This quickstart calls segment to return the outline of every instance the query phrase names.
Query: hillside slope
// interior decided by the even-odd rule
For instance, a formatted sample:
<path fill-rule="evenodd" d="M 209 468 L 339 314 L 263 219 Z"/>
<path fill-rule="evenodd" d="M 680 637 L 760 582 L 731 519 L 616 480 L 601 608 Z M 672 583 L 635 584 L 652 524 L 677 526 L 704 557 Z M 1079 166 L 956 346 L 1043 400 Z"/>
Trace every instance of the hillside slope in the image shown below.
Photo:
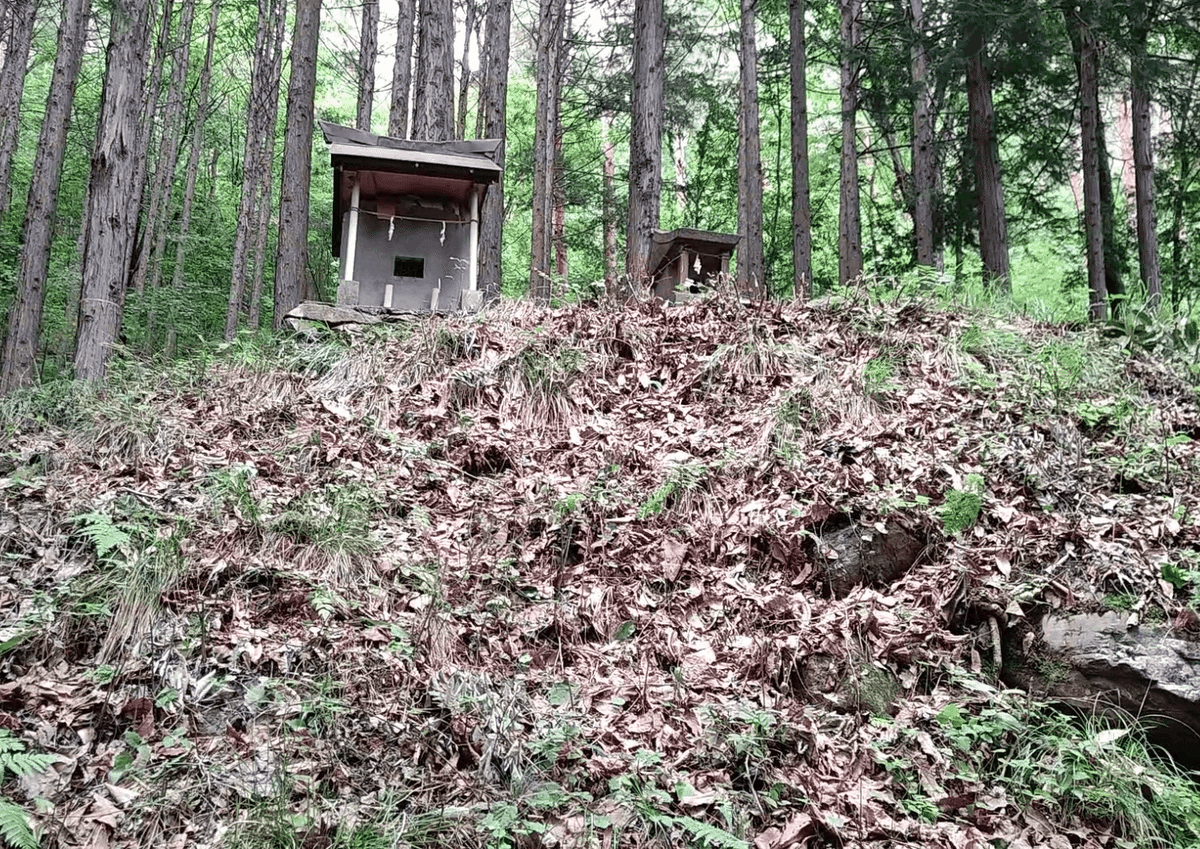
<path fill-rule="evenodd" d="M 31 751 L 58 755 L 51 769 L 6 784 L 1 795 L 38 813 L 43 846 L 819 846 L 1118 846 L 1200 844 L 1200 798 L 1171 770 L 1153 771 L 1134 735 L 1071 722 L 997 683 L 1000 671 L 1037 661 L 1036 619 L 1048 606 L 1125 606 L 1190 627 L 1188 581 L 1162 582 L 1163 566 L 1200 577 L 1200 417 L 1195 392 L 1164 363 L 1086 332 L 859 296 L 814 304 L 747 306 L 719 298 L 679 308 L 504 307 L 483 315 L 237 346 L 158 375 L 130 365 L 102 395 L 59 384 L 6 402 L 0 425 L 0 722 Z"/>

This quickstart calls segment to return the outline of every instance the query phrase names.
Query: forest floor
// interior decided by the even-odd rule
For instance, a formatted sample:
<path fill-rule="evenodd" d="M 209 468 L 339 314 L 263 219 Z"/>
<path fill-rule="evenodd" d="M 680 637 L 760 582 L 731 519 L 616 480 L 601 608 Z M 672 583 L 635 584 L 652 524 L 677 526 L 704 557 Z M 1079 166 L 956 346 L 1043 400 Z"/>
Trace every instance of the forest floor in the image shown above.
<path fill-rule="evenodd" d="M 485 314 L 283 339 L 253 338 L 163 370 L 125 361 L 102 392 L 57 383 L 8 399 L 0 410 L 0 765 L 0 818 L 21 841 L 14 805 L 33 816 L 43 847 L 757 847 L 1111 847 L 1200 845 L 1200 797 L 1190 779 L 1124 729 L 1060 713 L 999 681 L 1038 615 L 1055 604 L 1136 609 L 1185 629 L 1193 626 L 1189 578 L 1200 578 L 1200 418 L 1195 381 L 1169 353 L 1132 350 L 1126 339 L 936 304 L 931 298 L 878 299 L 865 290 L 810 304 L 745 305 L 721 296 L 679 308 L 504 305 Z M 846 534 L 918 541 L 915 564 L 846 576 Z"/>

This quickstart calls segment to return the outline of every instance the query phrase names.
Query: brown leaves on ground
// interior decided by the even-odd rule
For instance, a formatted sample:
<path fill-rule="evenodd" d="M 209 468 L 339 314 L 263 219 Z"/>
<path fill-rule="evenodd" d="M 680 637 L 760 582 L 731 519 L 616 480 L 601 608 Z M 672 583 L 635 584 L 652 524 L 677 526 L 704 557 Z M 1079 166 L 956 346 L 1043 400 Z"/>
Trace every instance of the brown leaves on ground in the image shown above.
<path fill-rule="evenodd" d="M 489 803 L 515 799 L 530 830 L 522 845 L 638 845 L 690 833 L 684 818 L 744 833 L 758 849 L 827 845 L 984 846 L 997 837 L 1027 845 L 1110 845 L 1111 835 L 1052 836 L 991 788 L 961 780 L 930 739 L 931 719 L 949 700 L 970 701 L 936 671 L 982 664 L 969 628 L 1024 615 L 1010 593 L 1021 582 L 1028 600 L 1049 580 L 1071 593 L 1123 590 L 1162 600 L 1157 571 L 1171 551 L 1200 545 L 1188 484 L 1197 478 L 1195 443 L 1164 441 L 1160 455 L 1128 457 L 1130 433 L 1096 427 L 1117 402 L 1074 388 L 1097 411 L 1084 422 L 1060 394 L 1022 384 L 1029 374 L 992 356 L 985 388 L 958 342 L 974 321 L 918 302 L 748 306 L 719 299 L 677 308 L 505 307 L 477 319 L 432 317 L 405 333 L 368 328 L 339 342 L 285 342 L 273 369 L 229 359 L 159 388 L 126 386 L 127 407 L 67 430 L 18 421 L 0 469 L 0 604 L 5 622 L 0 716 L 35 748 L 62 756 L 44 786 L 46 846 L 253 845 L 267 798 L 305 845 L 326 845 L 394 804 L 409 817 L 433 817 L 442 843 L 478 845 L 475 823 Z M 857 527 L 868 540 L 900 529 L 917 565 L 874 586 L 828 586 L 827 571 Z M 1151 362 L 1130 361 L 1119 380 L 1139 390 L 1161 433 L 1200 433 L 1195 401 Z M 947 537 L 938 508 L 973 473 L 986 484 L 977 523 Z M 880 748 L 899 727 L 923 736 L 907 786 L 882 766 Z M 133 542 L 102 557 L 71 517 L 102 513 Z M 119 657 L 98 668 L 97 656 L 114 621 L 134 622 Z M 939 814 L 929 823 L 900 806 L 919 787 Z M 1015 324 L 1007 332 L 1043 342 L 1056 331 Z M 543 808 L 531 801 L 549 785 L 567 796 Z M 134 604 L 152 604 L 154 616 L 130 619 Z"/>

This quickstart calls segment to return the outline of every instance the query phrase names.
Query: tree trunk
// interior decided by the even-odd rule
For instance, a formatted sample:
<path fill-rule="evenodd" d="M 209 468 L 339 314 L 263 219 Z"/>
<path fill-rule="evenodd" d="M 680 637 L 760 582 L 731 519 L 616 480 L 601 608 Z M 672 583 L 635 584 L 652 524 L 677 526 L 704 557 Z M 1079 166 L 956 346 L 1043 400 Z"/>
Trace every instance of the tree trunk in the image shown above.
<path fill-rule="evenodd" d="M 454 37 L 454 20 L 452 0 L 424 0 L 421 4 L 420 35 L 418 66 L 418 88 L 413 119 L 413 138 L 418 140 L 441 141 L 454 139 L 453 41 Z"/>
<path fill-rule="evenodd" d="M 163 4 L 153 60 L 149 76 L 149 91 L 143 106 L 141 127 L 139 133 L 137 163 L 134 181 L 136 202 L 135 206 L 139 213 L 144 209 L 149 156 L 158 123 L 158 109 L 161 90 L 162 74 L 171 34 L 174 5 L 173 0 L 166 0 Z M 135 225 L 135 233 L 131 246 L 131 256 L 128 263 L 131 285 L 138 269 L 144 264 L 144 241 L 140 219 Z M 165 139 L 165 126 L 159 132 Z"/>
<path fill-rule="evenodd" d="M 1142 20 L 1134 25 L 1134 48 L 1131 60 L 1131 97 L 1136 219 L 1140 278 L 1146 291 L 1147 305 L 1152 312 L 1157 311 L 1161 298 L 1161 286 L 1159 265 L 1150 115 L 1149 83 L 1147 69 L 1147 30 Z"/>
<path fill-rule="evenodd" d="M 466 0 L 466 11 L 463 46 L 460 64 L 460 70 L 456 125 L 458 138 L 465 139 L 467 131 L 466 126 L 468 110 L 468 100 L 471 74 L 469 60 L 471 36 L 475 26 L 476 10 L 475 0 Z"/>
<path fill-rule="evenodd" d="M 1089 287 L 1091 291 L 1089 314 L 1094 321 L 1107 320 L 1107 297 L 1104 245 L 1104 219 L 1100 171 L 1101 167 L 1097 128 L 1099 119 L 1098 48 L 1096 37 L 1081 11 L 1064 6 L 1067 22 L 1077 46 L 1084 205 L 1084 226 Z"/>
<path fill-rule="evenodd" d="M 613 119 L 612 113 L 601 114 L 600 123 L 600 137 L 603 160 L 602 195 L 603 235 L 603 249 L 606 291 L 612 291 L 618 274 L 617 255 L 617 233 L 615 187 L 615 147 L 611 138 Z"/>
<path fill-rule="evenodd" d="M 8 14 L 9 34 L 3 67 L 0 71 L 0 219 L 4 215 L 10 203 L 12 159 L 17 149 L 20 120 L 20 109 L 38 4 L 37 0 L 15 0 Z"/>
<path fill-rule="evenodd" d="M 1111 165 L 1107 150 L 1105 126 L 1099 100 L 1099 91 L 1097 86 L 1096 117 L 1096 137 L 1097 155 L 1100 189 L 1102 231 L 1106 288 L 1110 303 L 1111 314 L 1114 319 L 1119 317 L 1126 292 L 1123 277 L 1126 266 L 1124 253 L 1116 237 L 1116 214 Z M 1099 69 L 1098 64 L 1096 74 L 1099 80 Z M 1097 64 L 1100 54 L 1097 50 Z"/>
<path fill-rule="evenodd" d="M 271 229 L 273 170 L 274 134 L 269 138 L 266 156 L 266 168 L 262 172 L 257 206 L 258 220 L 256 229 L 252 288 L 247 309 L 247 326 L 252 331 L 258 331 L 260 324 L 260 313 L 265 277 L 265 260 L 268 235 Z"/>
<path fill-rule="evenodd" d="M 857 144 L 858 72 L 859 63 L 856 55 L 861 37 L 861 0 L 839 0 L 841 23 L 840 31 L 842 48 L 840 93 L 842 121 L 842 144 L 840 178 L 839 223 L 839 282 L 845 285 L 862 276 L 863 268 Z"/>
<path fill-rule="evenodd" d="M 136 169 L 135 157 L 146 60 L 149 0 L 114 0 L 104 85 L 95 152 L 92 159 L 90 200 L 87 216 L 80 315 L 75 352 L 76 378 L 96 382 L 104 378 L 111 353 L 120 333 L 126 285 L 126 265 L 137 212 L 129 202 Z"/>
<path fill-rule="evenodd" d="M 273 328 L 279 330 L 286 314 L 299 304 L 306 287 L 310 186 L 317 56 L 319 39 L 321 0 L 297 0 L 292 44 L 291 73 L 289 85 L 280 197 L 279 230 L 275 274 Z"/>
<path fill-rule="evenodd" d="M 178 329 L 178 302 L 186 296 L 182 292 L 184 281 L 184 263 L 194 201 L 201 154 L 204 144 L 205 127 L 210 111 L 210 92 L 214 47 L 220 8 L 220 0 L 213 0 L 211 7 L 204 63 L 199 83 L 198 104 L 193 125 L 193 132 L 186 174 L 185 188 L 176 240 L 173 272 L 171 286 L 175 293 L 171 297 L 171 319 L 168 326 L 166 352 L 167 358 L 173 358 Z"/>
<path fill-rule="evenodd" d="M 139 294 L 144 292 L 149 277 L 152 287 L 157 285 L 161 272 L 161 259 L 166 245 L 160 218 L 169 216 L 174 185 L 174 178 L 181 142 L 183 102 L 190 59 L 190 49 L 196 0 L 183 0 L 180 15 L 178 44 L 173 59 L 173 69 L 163 121 L 162 141 L 157 156 L 157 168 L 141 238 L 140 260 L 133 274 L 132 288 Z M 146 245 L 151 245 L 152 249 L 147 251 Z"/>
<path fill-rule="evenodd" d="M 917 265 L 936 268 L 937 256 L 934 233 L 933 212 L 934 190 L 936 178 L 936 157 L 934 133 L 933 92 L 929 82 L 929 57 L 925 42 L 923 0 L 910 0 L 914 41 L 912 52 L 915 99 L 913 117 L 913 142 L 912 161 L 914 208 L 913 217 Z"/>
<path fill-rule="evenodd" d="M 665 47 L 665 29 L 663 19 L 663 0 L 634 0 L 633 37 L 632 122 L 630 143 L 629 198 L 626 237 L 627 260 L 626 269 L 631 287 L 643 287 L 654 270 L 649 267 L 653 232 L 659 227 L 661 192 L 661 142 L 664 105 Z"/>
<path fill-rule="evenodd" d="M 474 138 L 479 139 L 483 138 L 484 128 L 485 100 L 484 96 L 487 86 L 486 74 L 489 63 L 487 48 L 483 35 L 483 26 L 487 16 L 486 7 L 477 14 L 475 25 L 475 37 L 479 55 L 478 89 L 476 107 Z"/>
<path fill-rule="evenodd" d="M 686 149 L 686 137 L 683 127 L 678 127 L 671 132 L 671 143 L 673 159 L 675 199 L 678 212 L 682 216 L 686 210 L 687 198 L 687 172 Z"/>
<path fill-rule="evenodd" d="M 740 79 L 739 95 L 740 107 L 740 120 L 738 154 L 738 242 L 737 277 L 739 289 L 748 294 L 758 294 L 765 291 L 763 244 L 762 176 L 757 75 L 755 0 L 740 0 L 741 20 Z"/>
<path fill-rule="evenodd" d="M 363 0 L 362 19 L 358 64 L 358 95 L 357 128 L 370 132 L 375 83 L 375 63 L 378 51 L 379 0 Z"/>
<path fill-rule="evenodd" d="M 498 156 L 500 166 L 504 166 L 507 131 L 506 126 L 506 106 L 510 41 L 511 0 L 490 0 L 487 27 L 487 66 L 485 74 L 483 137 L 502 140 Z M 503 175 L 501 181 L 488 189 L 481 212 L 478 282 L 486 300 L 499 296 L 501 282 L 502 233 L 504 220 Z"/>
<path fill-rule="evenodd" d="M 44 305 L 45 289 L 61 171 L 66 152 L 68 131 L 89 16 L 90 0 L 63 0 L 56 53 L 25 212 L 19 273 L 14 300 L 9 309 L 7 330 L 0 365 L 0 395 L 34 382 L 37 345 Z"/>
<path fill-rule="evenodd" d="M 282 0 L 259 0 L 257 29 L 251 79 L 251 93 L 247 103 L 241 196 L 239 206 L 233 251 L 231 281 L 223 337 L 226 342 L 232 341 L 236 334 L 243 300 L 252 233 L 252 225 L 257 216 L 254 205 L 261 179 L 265 146 L 275 135 L 278 81 L 276 73 L 282 49 L 283 20 L 285 13 Z"/>
<path fill-rule="evenodd" d="M 412 87 L 412 69 L 416 7 L 416 0 L 399 0 L 399 7 L 397 23 L 397 35 L 393 73 L 391 102 L 389 116 L 388 135 L 397 138 L 406 138 L 409 131 L 409 117 L 410 91 Z"/>
<path fill-rule="evenodd" d="M 789 0 L 791 113 L 792 213 L 793 261 L 793 294 L 803 300 L 811 294 L 812 272 L 811 209 L 809 179 L 806 36 L 805 16 L 807 0 Z"/>
<path fill-rule="evenodd" d="M 1010 290 L 1010 277 L 1006 217 L 990 77 L 986 64 L 986 40 L 982 26 L 970 24 L 965 42 L 969 112 L 969 133 L 974 154 L 974 170 L 978 202 L 979 242 L 985 285 L 1004 291 Z"/>
<path fill-rule="evenodd" d="M 552 286 L 550 263 L 553 239 L 555 165 L 555 140 L 557 125 L 559 55 L 562 43 L 562 29 L 565 5 L 563 0 L 542 0 L 539 8 L 537 86 L 534 147 L 533 200 L 531 237 L 530 291 L 536 302 L 546 305 L 550 301 Z"/>

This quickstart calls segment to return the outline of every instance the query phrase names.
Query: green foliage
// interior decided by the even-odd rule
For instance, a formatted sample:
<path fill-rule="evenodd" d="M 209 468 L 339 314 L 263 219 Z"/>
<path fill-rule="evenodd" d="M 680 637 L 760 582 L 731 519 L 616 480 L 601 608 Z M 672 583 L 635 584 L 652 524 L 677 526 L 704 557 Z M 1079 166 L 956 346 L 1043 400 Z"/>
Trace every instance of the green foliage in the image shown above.
<path fill-rule="evenodd" d="M 28 752 L 23 741 L 15 737 L 6 729 L 0 729 L 0 786 L 10 777 L 34 775 L 44 772 L 57 760 L 56 756 Z M 39 841 L 32 828 L 26 812 L 8 798 L 0 795 L 0 837 L 14 849 L 37 849 Z"/>
<path fill-rule="evenodd" d="M 379 544 L 372 534 L 374 527 L 373 520 L 378 508 L 374 495 L 364 486 L 356 484 L 330 484 L 318 490 L 304 492 L 292 499 L 285 508 L 270 524 L 271 529 L 303 545 L 311 545 L 329 554 L 364 555 L 376 551 Z"/>
<path fill-rule="evenodd" d="M 975 474 L 968 474 L 964 480 L 964 489 L 952 489 L 946 494 L 941 513 L 944 531 L 948 536 L 957 534 L 974 525 L 981 512 L 984 483 L 982 476 Z"/>
<path fill-rule="evenodd" d="M 864 368 L 863 381 L 864 391 L 867 396 L 873 398 L 879 398 L 897 389 L 896 379 L 897 375 L 897 361 L 890 355 L 885 354 L 869 359 Z"/>
<path fill-rule="evenodd" d="M 700 463 L 685 463 L 671 467 L 664 482 L 656 488 L 639 510 L 637 515 L 639 519 L 646 519 L 663 513 L 677 502 L 683 494 L 697 489 L 709 473 L 708 467 Z"/>
<path fill-rule="evenodd" d="M 73 521 L 79 523 L 81 533 L 94 548 L 97 558 L 103 561 L 109 561 L 115 557 L 126 558 L 130 555 L 132 539 L 128 533 L 114 523 L 112 517 L 105 513 L 93 512 L 73 517 Z"/>

